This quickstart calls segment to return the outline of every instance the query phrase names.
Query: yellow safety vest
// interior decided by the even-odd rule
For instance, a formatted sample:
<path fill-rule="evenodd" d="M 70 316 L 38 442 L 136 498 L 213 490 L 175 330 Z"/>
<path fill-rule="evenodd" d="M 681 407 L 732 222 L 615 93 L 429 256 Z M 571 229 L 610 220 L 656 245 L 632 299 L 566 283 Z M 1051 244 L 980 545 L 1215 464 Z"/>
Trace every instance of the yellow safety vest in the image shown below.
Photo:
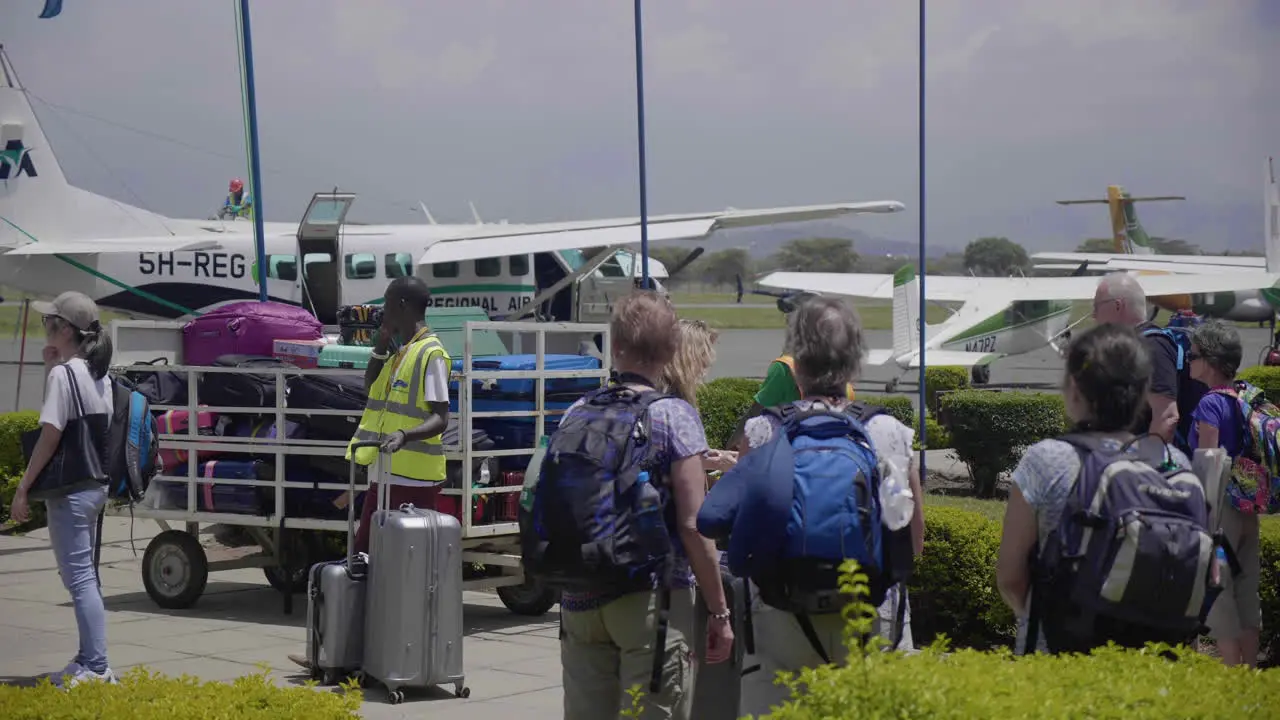
<path fill-rule="evenodd" d="M 448 353 L 435 335 L 425 329 L 387 361 L 370 389 L 369 397 L 358 427 L 351 442 L 379 440 L 395 432 L 419 426 L 432 414 L 429 403 L 425 401 L 422 383 L 427 364 L 434 356 L 443 358 L 447 367 L 452 363 Z M 441 435 L 424 440 L 407 442 L 391 456 L 390 473 L 401 477 L 435 483 L 446 479 L 446 462 Z M 362 447 L 353 452 L 349 443 L 346 458 L 361 465 L 370 466 L 379 451 L 373 447 Z"/>
<path fill-rule="evenodd" d="M 790 369 L 793 379 L 795 379 L 795 369 L 793 356 L 788 355 L 782 355 L 774 361 L 784 363 Z M 849 401 L 855 401 L 855 389 L 852 383 L 846 384 L 846 396 Z"/>

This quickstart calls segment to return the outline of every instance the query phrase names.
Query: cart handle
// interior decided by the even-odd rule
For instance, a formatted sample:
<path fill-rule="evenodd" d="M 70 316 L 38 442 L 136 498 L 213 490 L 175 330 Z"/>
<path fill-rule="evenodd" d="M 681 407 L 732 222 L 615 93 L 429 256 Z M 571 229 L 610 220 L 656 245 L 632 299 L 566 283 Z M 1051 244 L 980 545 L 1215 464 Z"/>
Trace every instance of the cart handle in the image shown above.
<path fill-rule="evenodd" d="M 381 441 L 359 441 L 351 444 L 351 449 L 354 450 L 366 447 L 380 447 L 382 443 Z"/>

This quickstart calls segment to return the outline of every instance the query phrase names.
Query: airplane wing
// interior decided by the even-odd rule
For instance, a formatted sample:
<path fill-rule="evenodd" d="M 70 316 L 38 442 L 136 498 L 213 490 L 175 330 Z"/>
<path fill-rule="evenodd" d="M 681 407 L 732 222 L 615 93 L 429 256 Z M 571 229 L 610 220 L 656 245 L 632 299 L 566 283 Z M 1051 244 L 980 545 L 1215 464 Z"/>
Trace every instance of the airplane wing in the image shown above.
<path fill-rule="evenodd" d="M 1127 256 L 1123 259 L 1114 259 L 1104 264 L 1089 263 L 1087 270 L 1097 272 L 1120 271 L 1131 271 L 1188 275 L 1215 274 L 1257 271 L 1266 269 L 1260 264 L 1253 267 L 1237 265 L 1157 262 L 1146 259 L 1147 256 Z M 1037 264 L 1036 269 L 1061 269 L 1060 264 Z"/>
<path fill-rule="evenodd" d="M 1087 262 L 1092 266 L 1104 266 L 1109 269 L 1118 267 L 1117 262 L 1139 261 L 1154 267 L 1141 269 L 1159 269 L 1154 266 L 1218 266 L 1261 270 L 1265 268 L 1265 258 L 1253 256 L 1176 255 L 1145 254 L 1141 255 L 1100 253 L 1046 252 L 1031 255 L 1032 261 L 1069 262 Z M 1170 272 L 1181 272 L 1171 267 Z"/>
<path fill-rule="evenodd" d="M 999 297 L 1003 303 L 1025 300 L 1092 300 L 1100 280 L 1096 277 L 998 277 L 930 276 L 924 280 L 927 301 L 966 303 L 980 297 Z M 1172 295 L 1254 290 L 1275 287 L 1280 281 L 1280 273 L 1248 272 L 1242 270 L 1230 273 L 1146 275 L 1134 275 L 1148 297 Z M 861 274 L 774 272 L 762 279 L 759 284 L 763 286 L 825 294 L 881 299 L 892 299 L 893 276 L 886 274 Z"/>
<path fill-rule="evenodd" d="M 420 258 L 419 265 L 506 256 L 512 252 L 512 242 L 495 242 L 499 239 L 519 238 L 518 246 L 521 251 L 534 253 L 615 245 L 630 245 L 640 242 L 640 222 L 637 217 L 611 220 L 507 226 L 499 225 L 461 228 L 458 235 L 432 244 Z M 759 210 L 731 210 L 709 213 L 656 216 L 648 220 L 649 241 L 698 240 L 715 230 L 747 227 L 836 217 L 851 214 L 901 212 L 905 205 L 894 201 L 784 207 Z"/>
<path fill-rule="evenodd" d="M 171 236 L 161 236 L 153 238 L 119 238 L 88 240 L 78 240 L 51 242 L 33 242 L 11 249 L 4 253 L 5 257 L 64 254 L 91 254 L 121 252 L 169 252 L 215 250 L 222 246 L 217 239 L 207 238 L 197 236 L 182 238 Z"/>

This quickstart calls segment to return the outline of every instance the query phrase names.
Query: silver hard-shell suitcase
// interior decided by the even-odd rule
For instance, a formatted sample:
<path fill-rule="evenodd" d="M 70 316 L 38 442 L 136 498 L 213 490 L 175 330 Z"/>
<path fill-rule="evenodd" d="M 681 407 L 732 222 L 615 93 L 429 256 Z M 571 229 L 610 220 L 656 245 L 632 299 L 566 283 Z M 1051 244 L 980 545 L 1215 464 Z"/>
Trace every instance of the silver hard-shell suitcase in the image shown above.
<path fill-rule="evenodd" d="M 348 675 L 358 672 L 362 668 L 368 561 L 366 554 L 353 554 L 356 463 L 352 462 L 350 470 L 348 517 L 347 556 L 342 560 L 318 563 L 312 566 L 309 573 L 306 649 L 312 679 L 331 685 Z M 379 445 L 375 441 L 355 445 Z"/>
<path fill-rule="evenodd" d="M 370 567 L 364 642 L 364 674 L 386 686 L 393 705 L 403 701 L 402 688 L 423 688 L 452 684 L 458 697 L 468 697 L 463 664 L 462 529 L 457 517 L 408 505 L 387 511 L 389 492 L 383 473 L 378 482 L 378 508 L 370 520 Z"/>

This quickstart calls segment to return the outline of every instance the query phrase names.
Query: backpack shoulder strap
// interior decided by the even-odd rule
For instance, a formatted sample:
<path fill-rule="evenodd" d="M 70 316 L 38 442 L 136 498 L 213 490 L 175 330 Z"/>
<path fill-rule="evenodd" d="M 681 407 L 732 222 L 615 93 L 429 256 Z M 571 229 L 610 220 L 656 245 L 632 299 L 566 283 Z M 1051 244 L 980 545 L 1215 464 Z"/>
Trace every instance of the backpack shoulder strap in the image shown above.
<path fill-rule="evenodd" d="M 846 407 L 846 412 L 864 425 L 875 416 L 886 413 L 886 408 L 868 404 L 862 401 L 850 402 Z"/>

